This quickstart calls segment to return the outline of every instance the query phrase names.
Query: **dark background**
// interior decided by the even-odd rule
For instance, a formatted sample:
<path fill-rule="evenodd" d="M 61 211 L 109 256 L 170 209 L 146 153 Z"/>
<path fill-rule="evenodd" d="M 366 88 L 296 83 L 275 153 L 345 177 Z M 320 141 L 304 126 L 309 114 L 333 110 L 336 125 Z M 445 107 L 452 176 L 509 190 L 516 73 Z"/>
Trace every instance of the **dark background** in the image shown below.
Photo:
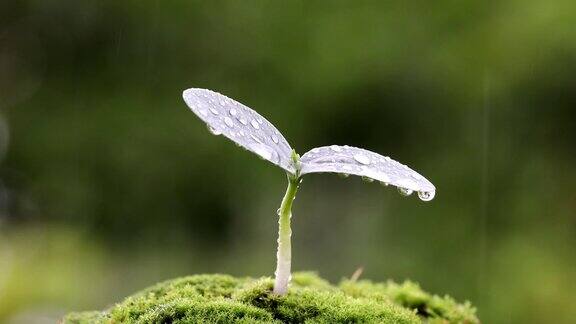
<path fill-rule="evenodd" d="M 328 144 L 346 144 L 367 148 L 406 163 L 430 179 L 438 188 L 436 199 L 429 203 L 353 177 L 344 180 L 332 175 L 306 176 L 293 211 L 293 270 L 314 270 L 334 282 L 364 266 L 364 279 L 413 279 L 428 290 L 471 302 L 479 307 L 479 316 L 485 323 L 568 323 L 576 317 L 572 294 L 576 286 L 576 171 L 576 2 L 570 0 L 438 1 L 320 1 L 312 2 L 222 1 L 5 0 L 0 3 L 0 321 L 11 323 L 50 323 L 69 310 L 100 309 L 141 288 L 172 277 L 205 272 L 255 276 L 274 274 L 278 207 L 286 186 L 283 171 L 219 137 L 213 137 L 184 104 L 180 92 L 187 87 L 209 88 L 229 96 L 259 111 L 278 127 L 299 153 Z"/>

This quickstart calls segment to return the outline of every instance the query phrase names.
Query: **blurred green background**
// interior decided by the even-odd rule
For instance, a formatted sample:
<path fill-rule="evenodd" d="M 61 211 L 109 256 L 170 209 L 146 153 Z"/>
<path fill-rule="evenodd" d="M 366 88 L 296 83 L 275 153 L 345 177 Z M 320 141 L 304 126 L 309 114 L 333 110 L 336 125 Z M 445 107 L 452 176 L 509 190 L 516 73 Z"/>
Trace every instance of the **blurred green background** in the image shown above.
<path fill-rule="evenodd" d="M 332 175 L 312 175 L 305 179 L 293 211 L 293 269 L 315 271 L 335 282 L 364 266 L 363 278 L 419 281 L 425 289 L 475 303 L 484 323 L 572 323 L 576 315 L 572 294 L 576 287 L 576 171 L 576 2 L 570 0 L 438 1 L 312 1 L 224 1 L 5 0 L 0 3 L 0 323 L 51 323 L 70 310 L 102 309 L 126 295 L 161 280 L 196 273 L 227 273 L 244 276 L 272 275 L 275 264 L 277 210 L 286 185 L 282 171 L 220 137 L 213 137 L 183 103 L 180 91 L 191 86 L 217 90 L 259 111 L 278 127 L 299 153 L 327 144 L 346 144 L 367 148 L 406 163 L 430 179 L 439 190 L 430 204 L 354 177 L 344 180 Z"/>

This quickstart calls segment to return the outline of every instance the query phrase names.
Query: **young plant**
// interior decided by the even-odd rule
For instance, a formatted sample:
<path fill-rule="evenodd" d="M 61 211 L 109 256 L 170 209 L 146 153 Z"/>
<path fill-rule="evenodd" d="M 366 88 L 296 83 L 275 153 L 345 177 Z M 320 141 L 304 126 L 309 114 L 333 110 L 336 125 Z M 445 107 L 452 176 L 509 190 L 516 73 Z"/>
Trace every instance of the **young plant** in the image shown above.
<path fill-rule="evenodd" d="M 286 294 L 291 275 L 291 207 L 303 175 L 314 173 L 337 173 L 347 176 L 351 174 L 361 176 L 368 181 L 378 181 L 386 186 L 391 185 L 396 186 L 402 195 L 408 196 L 416 191 L 420 200 L 429 201 L 434 198 L 435 188 L 433 184 L 416 172 L 404 165 L 388 157 L 364 149 L 348 146 L 331 145 L 312 149 L 301 157 L 294 151 L 280 132 L 269 122 L 255 111 L 221 94 L 205 89 L 190 88 L 184 91 L 183 96 L 186 103 L 197 116 L 207 124 L 213 135 L 222 135 L 244 148 L 280 167 L 287 173 L 288 187 L 278 212 L 279 220 L 277 263 L 275 274 L 274 293 L 281 295 Z"/>

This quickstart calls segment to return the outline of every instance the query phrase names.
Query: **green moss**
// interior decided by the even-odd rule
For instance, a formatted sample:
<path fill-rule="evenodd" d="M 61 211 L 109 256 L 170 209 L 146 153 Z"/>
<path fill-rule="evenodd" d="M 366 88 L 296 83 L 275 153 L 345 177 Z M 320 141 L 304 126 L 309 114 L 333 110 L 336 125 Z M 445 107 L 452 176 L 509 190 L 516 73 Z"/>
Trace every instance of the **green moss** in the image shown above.
<path fill-rule="evenodd" d="M 453 298 L 447 296 L 441 297 L 436 295 L 432 295 L 422 290 L 418 284 L 409 281 L 399 284 L 390 281 L 386 283 L 373 283 L 367 280 L 356 282 L 345 280 L 338 285 L 342 291 L 348 295 L 357 298 L 364 298 L 379 301 L 391 301 L 394 303 L 416 311 L 419 316 L 426 318 L 432 323 L 480 323 L 475 315 L 476 309 L 468 302 L 459 305 Z"/>
<path fill-rule="evenodd" d="M 125 300 L 102 312 L 86 312 L 69 314 L 63 319 L 63 323 L 207 323 L 408 323 L 478 323 L 474 308 L 467 303 L 459 304 L 449 297 L 438 297 L 425 292 L 416 284 L 409 282 L 398 284 L 391 282 L 379 284 L 364 280 L 356 282 L 345 280 L 336 287 L 312 273 L 295 273 L 289 292 L 286 296 L 278 296 L 271 293 L 273 282 L 270 278 L 253 279 L 249 278 L 236 278 L 225 275 L 197 275 L 164 282 L 153 286 L 125 299 Z"/>

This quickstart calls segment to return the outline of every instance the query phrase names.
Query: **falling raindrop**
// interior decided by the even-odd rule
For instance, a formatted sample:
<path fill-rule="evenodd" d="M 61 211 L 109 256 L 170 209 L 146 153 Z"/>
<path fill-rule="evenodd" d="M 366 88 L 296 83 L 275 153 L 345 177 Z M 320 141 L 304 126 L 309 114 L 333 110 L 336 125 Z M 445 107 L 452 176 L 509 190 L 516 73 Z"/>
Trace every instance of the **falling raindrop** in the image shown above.
<path fill-rule="evenodd" d="M 435 196 L 435 191 L 419 191 L 418 193 L 418 197 L 423 201 L 431 201 Z"/>
<path fill-rule="evenodd" d="M 398 187 L 398 190 L 401 195 L 406 196 L 410 196 L 413 192 L 413 190 L 401 187 Z"/>
<path fill-rule="evenodd" d="M 354 158 L 357 162 L 365 165 L 369 165 L 370 163 L 370 158 L 365 155 L 361 154 L 356 154 L 355 153 Z"/>
<path fill-rule="evenodd" d="M 229 127 L 233 127 L 234 125 L 234 124 L 231 118 L 227 117 L 225 117 L 224 120 L 225 124 Z"/>

